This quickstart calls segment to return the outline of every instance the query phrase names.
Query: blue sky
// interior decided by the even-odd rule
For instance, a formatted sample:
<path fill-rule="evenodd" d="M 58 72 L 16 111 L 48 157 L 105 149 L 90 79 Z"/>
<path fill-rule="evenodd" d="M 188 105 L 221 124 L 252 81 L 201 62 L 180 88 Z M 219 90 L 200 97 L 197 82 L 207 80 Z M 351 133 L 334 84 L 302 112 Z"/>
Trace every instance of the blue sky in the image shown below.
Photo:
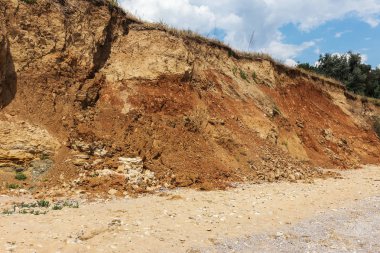
<path fill-rule="evenodd" d="M 280 29 L 284 36 L 284 43 L 299 44 L 305 41 L 315 41 L 315 46 L 312 47 L 305 50 L 294 58 L 298 61 L 303 62 L 315 63 L 317 61 L 320 54 L 329 53 L 340 53 L 350 51 L 362 54 L 367 64 L 371 64 L 373 66 L 378 66 L 380 63 L 380 26 L 373 27 L 353 16 L 348 16 L 342 19 L 330 21 L 308 32 L 300 31 L 294 24 L 289 24 L 282 27 Z"/>
<path fill-rule="evenodd" d="M 344 53 L 350 50 L 362 54 L 365 61 L 375 67 L 380 65 L 380 9 L 380 0 L 119 0 L 125 9 L 145 20 L 156 22 L 162 21 L 174 27 L 193 30 L 204 35 L 217 37 L 234 48 L 245 51 L 250 50 L 267 53 L 289 65 L 294 65 L 297 61 L 315 64 L 320 54 L 329 53 Z M 254 47 L 249 47 L 250 37 L 254 31 Z"/>

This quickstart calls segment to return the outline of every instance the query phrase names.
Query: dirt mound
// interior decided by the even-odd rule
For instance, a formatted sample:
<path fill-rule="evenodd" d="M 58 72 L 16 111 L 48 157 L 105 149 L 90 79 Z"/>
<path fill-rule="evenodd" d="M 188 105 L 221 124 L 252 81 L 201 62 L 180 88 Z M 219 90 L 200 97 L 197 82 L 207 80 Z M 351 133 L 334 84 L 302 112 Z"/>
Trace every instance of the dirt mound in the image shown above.
<path fill-rule="evenodd" d="M 149 191 L 162 187 L 195 187 L 203 189 L 224 188 L 232 182 L 247 181 L 263 182 L 310 180 L 317 177 L 335 176 L 317 168 L 352 168 L 359 164 L 379 162 L 380 141 L 372 129 L 370 119 L 380 112 L 375 106 L 345 97 L 343 88 L 334 82 L 314 77 L 294 69 L 290 69 L 264 58 L 244 57 L 219 44 L 145 24 L 130 18 L 121 10 L 101 0 L 58 1 L 50 0 L 39 0 L 34 4 L 17 1 L 0 0 L 0 86 L 1 120 L 21 129 L 20 124 L 26 124 L 36 136 L 24 135 L 34 142 L 44 132 L 40 142 L 33 145 L 46 150 L 31 152 L 18 146 L 17 136 L 13 146 L 0 139 L 0 149 L 7 149 L 0 154 L 0 161 L 10 161 L 9 154 L 16 150 L 23 150 L 32 157 L 17 160 L 17 164 L 7 162 L 1 165 L 0 172 L 8 176 L 0 178 L 4 190 L 8 189 L 16 169 L 23 172 L 28 178 L 19 185 L 12 181 L 11 188 L 33 186 L 34 192 L 53 192 L 57 195 L 84 192 L 103 194 L 121 195 L 128 191 L 138 192 Z M 37 178 L 30 176 L 36 165 L 43 168 Z M 45 138 L 51 138 L 57 145 L 43 146 Z"/>

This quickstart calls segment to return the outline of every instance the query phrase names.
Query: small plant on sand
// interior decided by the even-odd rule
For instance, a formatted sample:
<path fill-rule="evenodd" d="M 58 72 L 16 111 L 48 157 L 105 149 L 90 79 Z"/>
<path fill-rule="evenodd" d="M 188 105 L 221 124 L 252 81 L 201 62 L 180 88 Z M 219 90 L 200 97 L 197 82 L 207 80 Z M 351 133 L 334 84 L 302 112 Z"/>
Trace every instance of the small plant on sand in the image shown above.
<path fill-rule="evenodd" d="M 2 211 L 2 214 L 6 215 L 10 215 L 14 213 L 14 211 L 13 210 L 5 209 Z"/>
<path fill-rule="evenodd" d="M 27 177 L 24 173 L 20 172 L 17 172 L 15 176 L 15 179 L 22 181 L 26 180 L 27 178 Z"/>
<path fill-rule="evenodd" d="M 41 200 L 37 201 L 38 206 L 41 207 L 49 207 L 50 205 L 49 201 L 44 200 Z"/>
<path fill-rule="evenodd" d="M 62 210 L 63 208 L 63 206 L 58 204 L 55 204 L 52 208 L 52 210 Z"/>
<path fill-rule="evenodd" d="M 33 210 L 32 211 L 31 209 L 30 214 L 37 215 L 47 214 L 47 211 Z"/>
<path fill-rule="evenodd" d="M 64 207 L 73 208 L 79 208 L 79 202 L 77 201 L 72 200 L 70 201 L 65 201 L 63 204 Z"/>

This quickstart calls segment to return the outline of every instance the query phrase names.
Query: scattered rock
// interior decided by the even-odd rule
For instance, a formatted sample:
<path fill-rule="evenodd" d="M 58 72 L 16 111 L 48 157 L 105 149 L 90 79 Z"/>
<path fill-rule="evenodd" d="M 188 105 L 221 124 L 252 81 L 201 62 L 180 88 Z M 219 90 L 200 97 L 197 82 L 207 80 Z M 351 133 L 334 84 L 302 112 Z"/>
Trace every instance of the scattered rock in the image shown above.
<path fill-rule="evenodd" d="M 86 159 L 82 159 L 76 158 L 77 159 L 73 159 L 72 162 L 75 166 L 83 166 L 87 164 L 87 160 Z"/>
<path fill-rule="evenodd" d="M 120 157 L 118 162 L 122 165 L 118 167 L 118 171 L 123 172 L 124 176 L 125 174 L 127 184 L 131 186 L 135 189 L 142 188 L 142 189 L 146 189 L 149 187 L 156 186 L 157 184 L 154 173 L 152 171 L 145 169 L 144 170 L 143 161 L 140 157 L 132 158 L 130 158 Z"/>
<path fill-rule="evenodd" d="M 110 189 L 108 192 L 109 195 L 116 195 L 118 192 L 118 190 L 114 189 Z"/>

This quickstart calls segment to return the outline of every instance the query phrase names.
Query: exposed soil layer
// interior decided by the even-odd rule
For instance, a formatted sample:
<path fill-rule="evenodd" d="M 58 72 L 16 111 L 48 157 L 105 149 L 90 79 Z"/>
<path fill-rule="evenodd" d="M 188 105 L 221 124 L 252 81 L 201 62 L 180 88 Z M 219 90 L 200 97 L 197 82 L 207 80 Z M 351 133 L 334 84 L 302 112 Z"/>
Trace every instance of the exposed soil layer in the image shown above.
<path fill-rule="evenodd" d="M 256 182 L 305 181 L 339 175 L 317 168 L 342 169 L 353 168 L 360 164 L 379 163 L 380 141 L 372 129 L 371 119 L 379 114 L 379 109 L 372 104 L 346 97 L 342 87 L 326 80 L 315 78 L 265 59 L 240 59 L 225 48 L 164 31 L 131 19 L 121 10 L 100 0 L 40 0 L 33 4 L 17 1 L 0 0 L 0 121 L 0 130 L 7 140 L 0 139 L 0 183 L 3 191 L 13 188 L 31 189 L 36 193 L 64 195 L 82 191 L 102 195 L 122 195 L 128 192 L 144 192 L 166 187 L 194 187 L 206 190 L 228 187 L 231 182 L 251 181 Z M 27 176 L 25 182 L 15 179 L 16 171 Z M 25 126 L 36 136 L 26 133 Z M 55 144 L 46 145 L 46 139 Z M 9 133 L 9 123 L 14 130 Z"/>

